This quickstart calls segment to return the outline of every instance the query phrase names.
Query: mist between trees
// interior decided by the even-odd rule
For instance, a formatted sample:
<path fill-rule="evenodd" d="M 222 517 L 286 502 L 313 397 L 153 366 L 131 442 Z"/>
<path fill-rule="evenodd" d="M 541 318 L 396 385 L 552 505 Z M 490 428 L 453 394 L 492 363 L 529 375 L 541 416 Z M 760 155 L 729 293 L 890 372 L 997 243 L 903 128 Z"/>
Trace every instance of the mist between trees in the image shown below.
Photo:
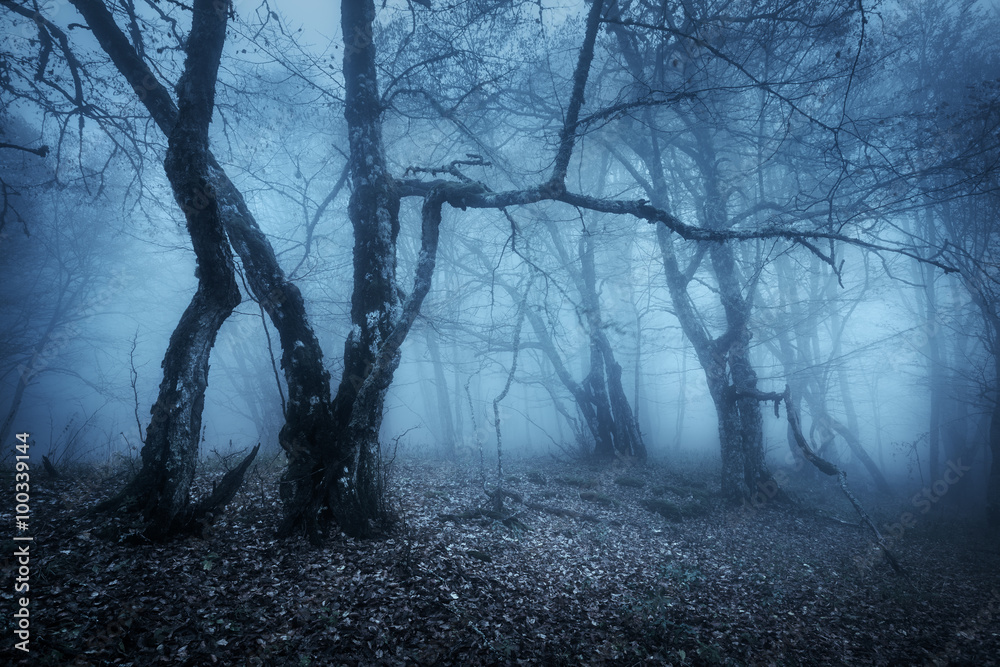
<path fill-rule="evenodd" d="M 189 498 L 200 457 L 239 450 L 280 462 L 281 536 L 372 535 L 389 520 L 384 465 L 391 452 L 469 461 L 498 478 L 493 501 L 502 509 L 504 460 L 538 455 L 634 462 L 704 459 L 717 468 L 720 493 L 736 507 L 781 501 L 786 479 L 818 470 L 880 493 L 907 497 L 928 487 L 935 507 L 1000 526 L 1000 312 L 998 308 L 1000 101 L 996 7 L 977 2 L 851 3 L 588 2 L 552 9 L 545 3 L 345 2 L 328 26 L 310 23 L 308 2 L 278 9 L 198 0 L 192 5 L 79 0 L 44 5 L 0 0 L 4 28 L 0 163 L 3 282 L 2 439 L 30 430 L 55 463 L 132 459 L 133 474 L 96 511 L 137 518 L 143 536 L 156 540 L 196 531 L 236 493 L 242 471 L 206 498 Z"/>

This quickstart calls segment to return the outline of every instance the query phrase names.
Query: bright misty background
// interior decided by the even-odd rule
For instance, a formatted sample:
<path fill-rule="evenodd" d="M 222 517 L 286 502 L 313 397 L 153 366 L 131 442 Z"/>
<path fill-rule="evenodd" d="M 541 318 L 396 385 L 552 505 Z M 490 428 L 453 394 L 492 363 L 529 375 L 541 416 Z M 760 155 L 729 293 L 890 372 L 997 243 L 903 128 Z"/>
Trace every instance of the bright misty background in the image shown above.
<path fill-rule="evenodd" d="M 942 465 L 959 460 L 973 471 L 948 499 L 955 509 L 982 509 L 990 463 L 990 418 L 996 403 L 995 332 L 987 320 L 996 278 L 994 155 L 980 155 L 977 131 L 995 139 L 998 14 L 992 3 L 922 0 L 869 6 L 860 55 L 858 15 L 813 32 L 777 22 L 773 43 L 755 43 L 739 22 L 707 21 L 700 41 L 672 51 L 663 35 L 646 33 L 631 45 L 657 90 L 635 77 L 621 44 L 606 30 L 600 35 L 584 108 L 588 120 L 569 168 L 570 189 L 607 198 L 649 198 L 642 182 L 651 179 L 634 146 L 656 137 L 668 180 L 662 204 L 688 224 L 705 226 L 706 169 L 696 136 L 708 137 L 731 228 L 821 228 L 909 254 L 814 241 L 835 264 L 782 237 L 733 244 L 741 288 L 751 304 L 751 358 L 762 392 L 791 388 L 803 411 L 807 437 L 861 485 L 871 478 L 843 439 L 828 436 L 823 414 L 847 426 L 901 496 L 929 485 L 931 440 Z M 194 255 L 162 169 L 165 140 L 85 30 L 71 4 L 44 3 L 46 16 L 66 30 L 87 73 L 89 117 L 71 113 L 60 93 L 33 80 L 37 33 L 30 22 L 4 11 L 4 88 L 0 124 L 5 144 L 50 148 L 46 157 L 9 149 L 0 150 L 3 203 L 0 399 L 5 436 L 26 430 L 57 465 L 137 456 L 161 378 L 160 364 L 174 326 L 195 288 Z M 446 209 L 433 288 L 406 343 L 386 404 L 382 446 L 410 455 L 496 460 L 493 402 L 506 385 L 521 304 L 538 319 L 523 318 L 512 386 L 500 404 L 505 451 L 514 456 L 578 456 L 593 448 L 592 438 L 551 354 L 573 382 L 584 382 L 592 359 L 578 257 L 585 238 L 592 243 L 601 326 L 622 369 L 622 384 L 652 459 L 719 462 L 717 413 L 698 356 L 678 325 L 655 229 L 645 221 L 543 203 L 504 211 Z M 350 330 L 351 253 L 339 13 L 335 3 L 238 3 L 223 56 L 211 144 L 303 294 L 334 382 L 340 378 L 344 340 Z M 551 168 L 587 7 L 581 3 L 459 3 L 453 12 L 394 1 L 379 7 L 380 85 L 385 96 L 385 144 L 396 177 L 447 178 L 415 171 L 477 156 L 491 165 L 461 168 L 497 191 L 540 183 Z M 261 445 L 267 457 L 278 457 L 283 393 L 277 339 L 261 308 L 247 297 L 223 328 L 212 354 L 201 456 Z M 670 239 L 682 267 L 694 266 L 687 291 L 699 323 L 714 336 L 726 328 L 714 269 L 696 244 Z M 166 80 L 176 81 L 184 60 L 172 28 L 143 5 L 146 45 Z M 398 257 L 400 282 L 408 288 L 420 243 L 419 204 L 404 199 Z M 793 468 L 786 422 L 764 409 L 766 446 L 772 470 Z M 699 1 L 704 16 L 737 15 L 740 8 Z M 53 55 L 51 79 L 72 88 L 66 65 Z M 965 270 L 954 274 L 916 261 L 917 255 Z"/>

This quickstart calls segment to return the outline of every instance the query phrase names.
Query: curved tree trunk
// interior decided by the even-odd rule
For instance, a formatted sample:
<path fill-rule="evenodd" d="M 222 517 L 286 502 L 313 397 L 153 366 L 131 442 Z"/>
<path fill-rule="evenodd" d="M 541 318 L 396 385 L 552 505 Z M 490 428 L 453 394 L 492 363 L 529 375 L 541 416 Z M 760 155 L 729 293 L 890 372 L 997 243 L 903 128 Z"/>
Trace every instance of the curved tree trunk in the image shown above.
<path fill-rule="evenodd" d="M 377 471 L 375 455 L 386 390 L 398 361 L 398 349 L 384 363 L 383 374 L 363 395 L 359 392 L 375 366 L 376 358 L 398 317 L 399 299 L 396 284 L 396 240 L 399 229 L 399 197 L 386 167 L 381 131 L 381 112 L 373 37 L 375 6 L 371 0 L 341 3 L 341 20 L 344 44 L 345 114 L 350 142 L 349 169 L 353 190 L 347 211 L 354 231 L 352 312 L 352 328 L 344 346 L 344 370 L 333 402 L 334 436 L 339 444 L 328 451 L 323 463 L 322 486 L 312 489 L 317 498 L 326 497 L 341 528 L 349 534 L 364 534 L 379 513 L 371 493 Z"/>
<path fill-rule="evenodd" d="M 214 108 L 215 85 L 225 34 L 228 7 L 219 12 L 214 0 L 196 0 L 184 74 L 178 85 L 180 100 L 176 123 L 171 131 L 164 167 L 176 200 L 186 216 L 186 223 L 197 260 L 198 288 L 172 335 L 163 362 L 164 375 L 141 454 L 143 464 L 139 473 L 109 506 L 141 511 L 149 524 L 144 534 L 154 540 L 169 536 L 188 507 L 188 492 L 196 470 L 204 397 L 208 382 L 209 356 L 221 326 L 241 299 L 235 276 L 233 259 L 223 228 L 219 206 L 209 183 L 208 128 Z"/>
<path fill-rule="evenodd" d="M 319 537 L 318 506 L 313 501 L 313 486 L 327 458 L 337 458 L 334 421 L 330 389 L 330 377 L 323 364 L 323 354 L 317 338 L 307 318 L 304 301 L 298 288 L 286 278 L 272 247 L 247 206 L 243 197 L 212 154 L 208 151 L 209 181 L 212 194 L 219 206 L 222 223 L 232 248 L 240 257 L 251 293 L 267 312 L 278 333 L 282 351 L 282 366 L 289 392 L 285 421 L 278 439 L 289 460 L 289 467 L 283 478 L 281 493 L 285 506 L 285 516 L 279 533 L 286 535 L 301 526 L 315 542 Z M 162 132 L 169 137 L 177 120 L 178 111 L 168 90 L 137 53 L 101 0 L 71 0 L 102 47 Z"/>

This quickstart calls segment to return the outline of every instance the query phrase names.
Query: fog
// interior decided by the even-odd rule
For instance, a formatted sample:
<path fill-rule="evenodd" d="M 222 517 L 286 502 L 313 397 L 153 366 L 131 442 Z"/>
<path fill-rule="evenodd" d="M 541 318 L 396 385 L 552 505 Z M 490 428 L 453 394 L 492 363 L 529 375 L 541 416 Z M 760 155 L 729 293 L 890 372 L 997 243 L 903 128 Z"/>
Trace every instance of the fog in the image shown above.
<path fill-rule="evenodd" d="M 763 452 L 767 468 L 804 474 L 785 416 L 789 403 L 748 396 L 788 390 L 811 447 L 863 489 L 876 484 L 859 448 L 900 499 L 932 486 L 954 461 L 970 468 L 948 510 L 979 521 L 996 508 L 997 401 L 997 12 L 991 4 L 930 1 L 882 4 L 863 13 L 803 3 L 780 17 L 714 3 L 615 5 L 601 24 L 583 81 L 578 58 L 590 4 L 390 3 L 378 6 L 373 33 L 347 49 L 375 47 L 385 165 L 402 194 L 394 251 L 396 299 L 371 317 L 399 320 L 421 257 L 423 191 L 440 180 L 481 185 L 481 193 L 526 192 L 550 180 L 561 147 L 571 149 L 561 173 L 567 192 L 496 204 L 450 199 L 443 211 L 432 285 L 404 339 L 374 424 L 382 452 L 497 467 L 499 428 L 503 457 L 613 458 L 724 467 L 726 446 Z M 138 460 L 164 378 L 161 366 L 174 329 L 199 285 L 189 233 L 162 165 L 168 140 L 70 2 L 46 5 L 44 28 L 5 8 L 2 122 L 2 397 L 4 442 L 25 431 L 56 466 Z M 347 202 L 358 187 L 345 116 L 344 42 L 336 9 L 303 1 L 279 7 L 237 2 L 221 57 L 209 145 L 256 219 L 288 281 L 299 289 L 335 393 L 344 373 L 344 342 L 366 327 L 352 315 L 357 249 Z M 260 445 L 266 457 L 284 461 L 279 436 L 290 395 L 280 339 L 240 255 L 234 262 L 242 301 L 224 321 L 212 349 L 197 452 L 202 459 Z M 169 90 L 183 70 L 188 13 L 135 5 L 143 56 Z M 741 425 L 720 436 L 720 407 L 737 403 Z M 568 146 L 565 120 L 579 83 L 583 94 Z M 755 427 L 746 401 L 757 403 L 763 421 Z"/>
<path fill-rule="evenodd" d="M 3 664 L 468 665 L 995 664 L 1000 647 L 1000 4 L 995 0 L 556 0 L 190 0 L 0 0 L 0 477 L 6 526 Z"/>

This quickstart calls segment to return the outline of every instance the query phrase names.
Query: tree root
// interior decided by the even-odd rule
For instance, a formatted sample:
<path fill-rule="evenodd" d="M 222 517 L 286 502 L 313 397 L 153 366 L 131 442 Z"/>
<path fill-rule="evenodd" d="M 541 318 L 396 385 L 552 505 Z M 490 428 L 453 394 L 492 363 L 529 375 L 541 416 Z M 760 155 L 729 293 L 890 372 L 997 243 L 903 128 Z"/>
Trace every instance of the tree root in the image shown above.
<path fill-rule="evenodd" d="M 876 542 L 890 565 L 897 574 L 906 574 L 898 560 L 889 548 L 882 534 L 847 485 L 847 474 L 832 463 L 824 459 L 812 450 L 802 431 L 798 413 L 791 400 L 790 389 L 786 384 L 783 394 L 773 393 L 755 392 L 753 397 L 763 401 L 774 401 L 774 410 L 777 417 L 779 402 L 784 401 L 786 406 L 786 415 L 788 423 L 793 433 L 794 440 L 805 458 L 826 475 L 838 477 L 841 489 L 861 518 L 863 524 L 867 526 L 873 534 Z"/>
<path fill-rule="evenodd" d="M 227 472 L 219 483 L 214 486 L 212 493 L 195 507 L 190 516 L 178 526 L 178 531 L 192 532 L 203 536 L 209 532 L 213 523 L 235 496 L 243 482 L 246 472 L 258 453 L 260 446 L 259 442 L 245 459 L 235 468 Z"/>
<path fill-rule="evenodd" d="M 509 498 L 521 504 L 530 509 L 562 517 L 571 518 L 600 524 L 600 519 L 593 515 L 562 508 L 546 506 L 540 503 L 525 500 L 520 493 L 499 486 L 487 495 L 491 504 L 489 508 L 482 507 L 460 513 L 443 513 L 438 515 L 438 519 L 458 522 L 463 520 L 486 519 L 501 522 L 509 528 L 528 531 L 528 527 L 518 518 L 519 514 L 506 512 L 503 507 L 503 498 Z"/>

